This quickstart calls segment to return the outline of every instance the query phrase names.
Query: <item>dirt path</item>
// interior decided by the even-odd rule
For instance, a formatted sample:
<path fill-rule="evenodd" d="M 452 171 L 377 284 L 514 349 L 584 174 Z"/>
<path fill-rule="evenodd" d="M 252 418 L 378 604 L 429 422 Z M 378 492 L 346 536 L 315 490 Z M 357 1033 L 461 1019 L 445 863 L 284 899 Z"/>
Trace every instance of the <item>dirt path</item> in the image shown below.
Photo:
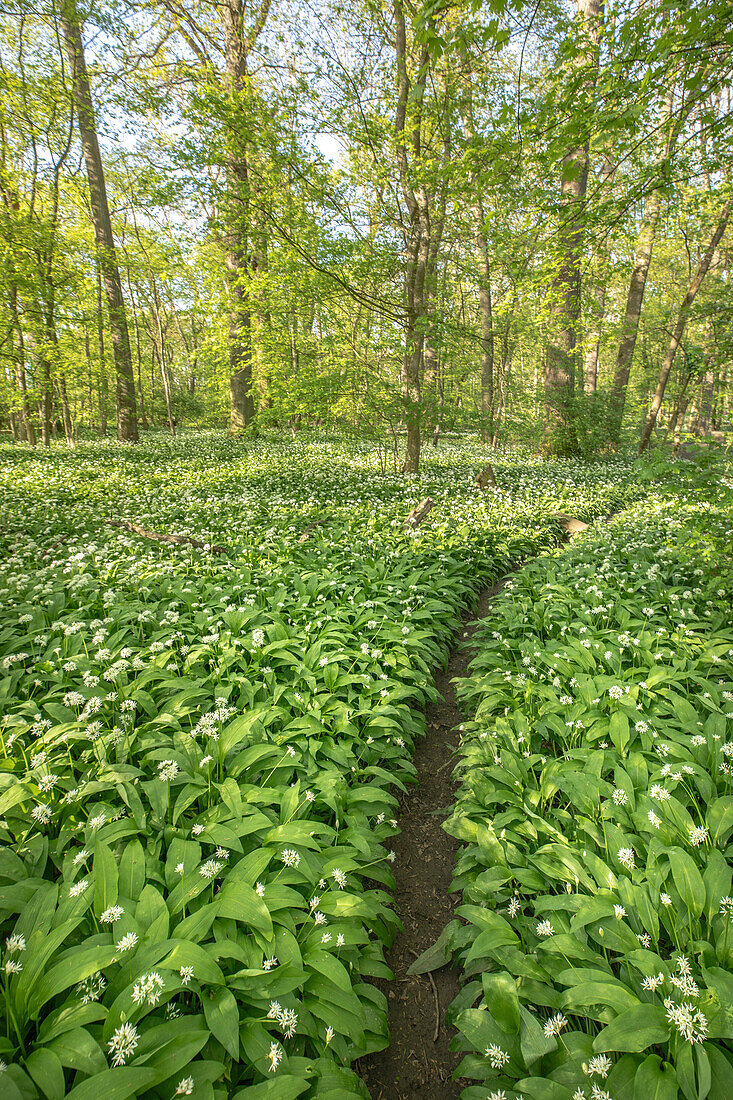
<path fill-rule="evenodd" d="M 434 943 L 452 916 L 461 896 L 449 893 L 459 843 L 441 828 L 455 796 L 451 780 L 461 718 L 450 679 L 465 675 L 471 652 L 465 649 L 480 620 L 487 615 L 489 602 L 503 582 L 482 594 L 476 613 L 466 613 L 463 631 L 444 671 L 435 678 L 440 697 L 427 711 L 427 734 L 417 745 L 412 759 L 417 768 L 418 786 L 400 802 L 399 824 L 402 831 L 394 845 L 397 856 L 395 906 L 405 928 L 385 957 L 395 976 L 394 982 L 377 982 L 388 998 L 391 1044 L 386 1050 L 362 1060 L 358 1068 L 374 1100 L 454 1100 L 469 1082 L 452 1082 L 451 1075 L 461 1058 L 448 1048 L 454 1030 L 446 1026 L 444 1013 L 459 991 L 456 973 L 447 966 L 432 974 L 434 987 L 428 976 L 410 976 L 406 972 L 417 956 Z M 436 1018 L 439 1025 L 438 1039 L 434 1041 Z"/>

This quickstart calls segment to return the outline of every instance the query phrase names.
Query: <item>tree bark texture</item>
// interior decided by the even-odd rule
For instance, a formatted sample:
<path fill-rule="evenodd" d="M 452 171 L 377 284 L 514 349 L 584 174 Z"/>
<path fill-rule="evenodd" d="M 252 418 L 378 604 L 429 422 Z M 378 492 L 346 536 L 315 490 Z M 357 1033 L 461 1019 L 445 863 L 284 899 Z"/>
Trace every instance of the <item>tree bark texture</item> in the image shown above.
<path fill-rule="evenodd" d="M 89 185 L 92 216 L 98 257 L 108 309 L 116 377 L 117 436 L 120 441 L 138 442 L 138 433 L 135 387 L 125 307 L 108 204 L 104 171 L 97 136 L 95 115 L 85 60 L 82 36 L 82 25 L 75 6 L 75 0 L 63 0 L 59 17 L 71 68 L 74 101 Z"/>

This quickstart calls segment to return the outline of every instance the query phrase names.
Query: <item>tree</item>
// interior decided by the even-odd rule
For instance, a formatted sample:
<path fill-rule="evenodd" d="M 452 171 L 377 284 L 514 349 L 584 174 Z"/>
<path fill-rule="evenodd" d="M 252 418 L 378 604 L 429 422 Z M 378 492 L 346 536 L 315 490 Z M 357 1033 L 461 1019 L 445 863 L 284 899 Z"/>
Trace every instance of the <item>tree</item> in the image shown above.
<path fill-rule="evenodd" d="M 125 305 L 116 254 L 107 196 L 104 170 L 97 135 L 95 115 L 83 48 L 82 26 L 74 0 L 63 0 L 58 14 L 71 68 L 71 77 L 78 124 L 90 190 L 91 208 L 98 258 L 108 309 L 116 377 L 117 436 L 120 441 L 137 442 L 139 438 L 134 378 Z"/>

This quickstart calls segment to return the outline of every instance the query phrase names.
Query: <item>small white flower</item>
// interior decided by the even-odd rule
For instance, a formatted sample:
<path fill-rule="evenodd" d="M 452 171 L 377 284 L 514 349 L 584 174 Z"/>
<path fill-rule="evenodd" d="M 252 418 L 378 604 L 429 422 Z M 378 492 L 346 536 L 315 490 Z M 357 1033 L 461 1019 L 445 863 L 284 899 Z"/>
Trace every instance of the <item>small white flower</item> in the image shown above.
<path fill-rule="evenodd" d="M 116 950 L 123 953 L 135 947 L 138 941 L 138 937 L 136 933 L 132 932 L 127 932 L 116 944 Z"/>
<path fill-rule="evenodd" d="M 500 1047 L 493 1043 L 485 1049 L 485 1054 L 489 1061 L 492 1068 L 497 1069 L 501 1068 L 509 1061 L 510 1055 Z"/>
<path fill-rule="evenodd" d="M 107 1044 L 113 1067 L 118 1067 L 124 1065 L 127 1059 L 135 1050 L 139 1041 L 137 1028 L 129 1023 L 124 1023 L 114 1031 L 112 1037 Z"/>
<path fill-rule="evenodd" d="M 101 923 L 114 923 L 122 917 L 124 913 L 124 908 L 118 905 L 114 905 L 106 909 L 99 918 Z"/>
<path fill-rule="evenodd" d="M 620 863 L 629 870 L 633 870 L 635 867 L 635 854 L 634 849 L 629 847 L 630 848 L 620 848 L 617 853 L 617 857 Z"/>
<path fill-rule="evenodd" d="M 559 1035 L 568 1022 L 562 1013 L 558 1013 L 548 1019 L 544 1026 L 544 1034 L 549 1038 Z"/>
<path fill-rule="evenodd" d="M 537 935 L 545 937 L 552 936 L 554 933 L 554 928 L 549 920 L 542 920 L 536 926 L 536 931 Z"/>
<path fill-rule="evenodd" d="M 192 1095 L 194 1091 L 194 1077 L 185 1077 L 178 1084 L 175 1091 L 175 1095 Z"/>
<path fill-rule="evenodd" d="M 194 968 L 191 966 L 181 966 L 179 972 L 181 983 L 186 986 L 191 981 L 194 976 Z"/>

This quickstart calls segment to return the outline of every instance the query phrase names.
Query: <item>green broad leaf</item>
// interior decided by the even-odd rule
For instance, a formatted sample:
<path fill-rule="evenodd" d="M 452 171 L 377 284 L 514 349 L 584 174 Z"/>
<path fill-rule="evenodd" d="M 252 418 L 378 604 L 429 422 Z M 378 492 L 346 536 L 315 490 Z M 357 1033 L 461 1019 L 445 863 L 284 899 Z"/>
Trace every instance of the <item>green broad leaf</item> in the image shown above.
<path fill-rule="evenodd" d="M 472 1049 L 482 1054 L 487 1047 L 495 1043 L 507 1051 L 514 1062 L 521 1066 L 523 1053 L 520 1044 L 520 1037 L 506 1034 L 494 1019 L 490 1011 L 483 1009 L 468 1008 L 459 1013 L 455 1021 L 455 1026 L 466 1038 L 470 1044 Z M 550 1049 L 555 1049 L 553 1043 Z"/>
<path fill-rule="evenodd" d="M 109 847 L 103 841 L 98 841 L 95 847 L 93 866 L 94 888 L 94 910 L 97 918 L 108 908 L 116 904 L 118 893 L 118 871 L 116 861 Z"/>
<path fill-rule="evenodd" d="M 138 1056 L 137 1062 L 156 1072 L 156 1085 L 172 1077 L 176 1078 L 185 1070 L 210 1039 L 211 1030 L 201 1027 L 196 1028 L 188 1019 L 186 1028 L 183 1033 L 167 1037 L 161 1042 L 157 1033 L 164 1035 L 167 1031 L 167 1025 L 162 1025 L 145 1034 L 143 1038 L 153 1045 L 151 1050 L 146 1050 L 143 1057 Z M 203 1025 L 200 1015 L 197 1020 Z"/>
<path fill-rule="evenodd" d="M 639 1067 L 634 1080 L 633 1100 L 675 1100 L 678 1096 L 678 1082 L 674 1067 L 668 1062 L 663 1063 L 658 1055 L 649 1055 Z"/>
<path fill-rule="evenodd" d="M 316 971 L 340 989 L 344 994 L 352 994 L 352 981 L 344 965 L 334 956 L 325 951 L 319 950 L 310 950 L 304 955 L 303 962 L 305 967 Z"/>
<path fill-rule="evenodd" d="M 265 935 L 268 939 L 272 937 L 273 931 L 272 919 L 265 903 L 251 886 L 242 881 L 225 883 L 217 898 L 219 913 L 220 917 L 233 919 L 257 929 Z"/>
<path fill-rule="evenodd" d="M 520 1046 L 522 1056 L 527 1067 L 531 1066 L 545 1055 L 556 1049 L 557 1045 L 556 1039 L 546 1036 L 536 1017 L 521 1005 L 520 1010 L 521 1019 L 520 1028 Z"/>
<path fill-rule="evenodd" d="M 482 982 L 486 1003 L 490 1012 L 503 1031 L 512 1034 L 517 1034 L 520 1029 L 520 1006 L 515 979 L 505 971 L 500 973 L 483 973 Z"/>
<path fill-rule="evenodd" d="M 108 1068 L 104 1052 L 88 1031 L 80 1027 L 67 1032 L 50 1042 L 46 1044 L 46 1049 L 53 1051 L 62 1065 L 86 1075 L 96 1075 Z"/>
<path fill-rule="evenodd" d="M 45 1097 L 49 1100 L 63 1100 L 66 1091 L 63 1067 L 57 1055 L 51 1050 L 44 1048 L 39 1048 L 32 1051 L 25 1061 L 26 1070 Z"/>
<path fill-rule="evenodd" d="M 669 861 L 675 885 L 683 902 L 694 916 L 699 917 L 702 913 L 704 907 L 706 894 L 703 879 L 694 860 L 689 854 L 679 847 L 670 847 L 668 851 Z"/>
<path fill-rule="evenodd" d="M 130 1097 L 137 1097 L 153 1084 L 157 1076 L 155 1070 L 144 1067 L 134 1067 L 130 1066 L 108 1069 L 86 1080 L 72 1088 L 67 1094 L 67 1100 L 126 1100 Z"/>
<path fill-rule="evenodd" d="M 62 961 L 49 969 L 34 985 L 27 998 L 27 1010 L 29 1017 L 33 1017 L 47 1001 L 72 985 L 79 983 L 92 974 L 109 966 L 117 956 L 115 945 L 86 948 L 81 947 Z"/>
<path fill-rule="evenodd" d="M 145 871 L 145 853 L 141 843 L 137 838 L 128 842 L 120 859 L 118 881 L 118 889 L 123 896 L 137 902 L 145 885 L 146 878 Z"/>
<path fill-rule="evenodd" d="M 107 1012 L 106 1007 L 96 1002 L 85 1004 L 78 1002 L 73 1002 L 65 1004 L 45 1017 L 39 1029 L 38 1042 L 44 1045 L 56 1037 L 74 1029 L 82 1027 L 89 1023 L 94 1023 L 105 1019 Z"/>
<path fill-rule="evenodd" d="M 596 1053 L 612 1051 L 627 1051 L 633 1053 L 638 1053 L 657 1043 L 665 1042 L 669 1036 L 670 1026 L 662 1007 L 649 1004 L 640 1004 L 623 1012 L 597 1035 L 593 1043 L 593 1048 Z"/>
<path fill-rule="evenodd" d="M 194 979 L 209 985 L 224 985 L 224 976 L 221 970 L 208 953 L 200 944 L 180 938 L 168 955 L 163 958 L 158 965 L 163 968 L 179 971 L 182 966 L 193 967 L 194 971 Z"/>
<path fill-rule="evenodd" d="M 559 1004 L 562 1009 L 573 1011 L 578 1008 L 595 1006 L 612 1008 L 619 1015 L 626 1010 L 640 1004 L 639 999 L 619 982 L 607 981 L 594 981 L 582 982 L 576 985 L 563 996 Z"/>
<path fill-rule="evenodd" d="M 731 1057 L 716 1044 L 711 1043 L 706 1045 L 706 1051 L 709 1061 L 711 1078 L 711 1082 L 709 1094 L 710 1100 L 715 1100 L 719 1097 L 733 1097 L 733 1066 Z"/>
<path fill-rule="evenodd" d="M 64 922 L 56 928 L 48 931 L 41 927 L 28 940 L 24 968 L 17 981 L 14 992 L 16 1006 L 19 1016 L 25 1019 L 31 1018 L 43 1002 L 37 1004 L 38 982 L 42 984 L 45 978 L 40 978 L 55 952 L 68 938 L 82 920 L 82 915 Z"/>
<path fill-rule="evenodd" d="M 725 847 L 733 830 L 733 796 L 728 795 L 717 798 L 709 807 L 706 813 L 706 822 L 710 831 L 711 840 L 715 844 Z"/>
<path fill-rule="evenodd" d="M 628 717 L 622 711 L 616 710 L 611 717 L 609 727 L 609 734 L 610 738 L 622 757 L 624 757 L 630 740 L 629 723 Z"/>
<path fill-rule="evenodd" d="M 571 1090 L 563 1085 L 549 1079 L 537 1077 L 529 1077 L 520 1079 L 516 1084 L 516 1088 L 524 1095 L 532 1100 L 571 1100 L 572 1096 Z M 487 1095 L 485 1088 L 481 1093 L 482 1098 Z"/>
<path fill-rule="evenodd" d="M 424 951 L 420 956 L 408 969 L 408 974 L 420 975 L 437 970 L 448 963 L 452 957 L 452 938 L 459 924 L 455 920 L 450 922 L 443 930 L 435 943 Z"/>
<path fill-rule="evenodd" d="M 312 1083 L 306 1078 L 288 1075 L 278 1076 L 273 1079 L 239 1090 L 232 1096 L 232 1100 L 294 1100 L 310 1087 Z"/>
<path fill-rule="evenodd" d="M 202 1001 L 206 1022 L 211 1032 L 233 1058 L 238 1060 L 239 1052 L 239 1013 L 236 999 L 229 989 L 223 988 L 216 991 L 213 996 L 206 994 L 202 996 Z"/>
<path fill-rule="evenodd" d="M 496 922 L 492 927 L 482 930 L 472 944 L 467 955 L 464 966 L 478 959 L 490 957 L 490 953 L 503 946 L 512 946 L 518 943 L 518 938 L 509 925 L 502 918 L 496 917 Z"/>

